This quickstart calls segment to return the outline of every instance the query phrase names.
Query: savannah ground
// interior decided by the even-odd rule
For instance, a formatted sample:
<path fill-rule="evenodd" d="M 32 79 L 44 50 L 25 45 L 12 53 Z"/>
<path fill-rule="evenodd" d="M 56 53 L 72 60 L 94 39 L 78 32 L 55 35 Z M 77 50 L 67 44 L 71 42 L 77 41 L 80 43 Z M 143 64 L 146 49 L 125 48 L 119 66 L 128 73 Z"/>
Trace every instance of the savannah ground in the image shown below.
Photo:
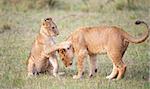
<path fill-rule="evenodd" d="M 145 30 L 146 32 L 146 27 L 142 25 L 136 26 L 134 23 L 137 19 L 146 21 L 150 26 L 150 11 L 149 0 L 109 0 L 62 0 L 1 0 L 0 3 L 0 89 L 149 89 L 150 87 L 150 38 L 143 43 L 139 44 L 130 44 L 124 56 L 124 60 L 127 65 L 127 70 L 124 78 L 118 81 L 108 80 L 104 77 L 111 73 L 112 68 L 112 64 L 109 58 L 105 55 L 98 55 L 97 60 L 98 69 L 98 73 L 94 77 L 90 79 L 88 77 L 88 57 L 85 61 L 85 74 L 81 80 L 73 80 L 72 77 L 77 71 L 76 64 L 76 58 L 74 58 L 74 62 L 73 66 L 69 69 L 65 68 L 59 58 L 59 63 L 60 67 L 59 71 L 64 71 L 65 75 L 58 79 L 48 75 L 40 75 L 36 77 L 31 78 L 27 78 L 27 67 L 26 62 L 33 42 L 40 29 L 40 19 L 51 16 L 56 23 L 60 31 L 60 35 L 56 39 L 57 43 L 64 41 L 67 36 L 78 27 L 87 26 L 109 25 L 113 25 L 118 26 L 122 28 L 129 33 L 135 37 L 139 37 Z"/>

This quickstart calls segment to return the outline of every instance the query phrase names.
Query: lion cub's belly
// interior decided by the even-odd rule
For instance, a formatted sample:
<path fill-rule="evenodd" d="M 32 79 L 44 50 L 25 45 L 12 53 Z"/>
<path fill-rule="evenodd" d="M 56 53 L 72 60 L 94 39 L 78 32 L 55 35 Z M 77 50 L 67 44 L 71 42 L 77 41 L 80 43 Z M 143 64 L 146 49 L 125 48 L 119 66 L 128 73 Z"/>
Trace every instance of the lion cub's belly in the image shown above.
<path fill-rule="evenodd" d="M 93 45 L 89 45 L 87 49 L 88 49 L 89 53 L 96 54 L 101 53 L 99 54 L 103 53 L 106 53 L 106 49 L 105 49 L 104 45 L 100 44 L 91 44 Z"/>

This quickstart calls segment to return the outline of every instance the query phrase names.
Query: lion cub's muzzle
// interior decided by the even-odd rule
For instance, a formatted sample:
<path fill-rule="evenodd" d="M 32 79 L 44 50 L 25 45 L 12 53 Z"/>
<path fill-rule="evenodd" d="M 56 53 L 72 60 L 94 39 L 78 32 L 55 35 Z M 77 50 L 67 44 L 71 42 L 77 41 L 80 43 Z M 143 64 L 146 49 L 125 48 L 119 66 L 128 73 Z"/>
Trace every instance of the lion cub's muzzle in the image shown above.
<path fill-rule="evenodd" d="M 65 67 L 69 67 L 72 66 L 72 63 L 67 64 L 69 65 L 65 65 Z"/>
<path fill-rule="evenodd" d="M 68 63 L 70 64 L 64 66 L 67 68 L 70 68 L 71 67 L 73 63 Z"/>
<path fill-rule="evenodd" d="M 59 35 L 59 31 L 57 30 L 53 30 L 54 36 L 58 36 Z"/>

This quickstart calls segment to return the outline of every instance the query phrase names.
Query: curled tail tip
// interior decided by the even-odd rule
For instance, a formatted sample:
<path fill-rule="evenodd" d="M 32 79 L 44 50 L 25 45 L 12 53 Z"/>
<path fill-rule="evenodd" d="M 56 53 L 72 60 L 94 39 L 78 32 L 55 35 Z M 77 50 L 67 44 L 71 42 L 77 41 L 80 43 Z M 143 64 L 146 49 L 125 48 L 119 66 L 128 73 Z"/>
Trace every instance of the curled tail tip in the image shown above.
<path fill-rule="evenodd" d="M 138 20 L 134 23 L 137 25 L 138 25 L 144 22 L 142 21 Z"/>

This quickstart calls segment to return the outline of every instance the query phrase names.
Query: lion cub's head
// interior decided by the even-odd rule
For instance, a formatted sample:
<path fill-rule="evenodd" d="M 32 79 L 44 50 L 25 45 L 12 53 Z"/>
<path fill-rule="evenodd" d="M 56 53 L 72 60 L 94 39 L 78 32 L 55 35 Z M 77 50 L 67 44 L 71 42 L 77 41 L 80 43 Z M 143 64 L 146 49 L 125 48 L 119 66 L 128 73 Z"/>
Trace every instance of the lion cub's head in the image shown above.
<path fill-rule="evenodd" d="M 66 67 L 68 67 L 72 65 L 72 61 L 74 54 L 73 48 L 70 42 L 63 42 L 57 45 L 55 45 L 51 48 L 51 52 L 58 51 L 58 53 L 60 57 L 60 58 Z"/>
<path fill-rule="evenodd" d="M 62 44 L 61 43 L 60 49 L 59 47 L 58 51 L 60 58 L 66 67 L 68 67 L 72 65 L 73 54 L 74 54 L 73 52 L 73 48 L 71 44 L 67 42 L 66 42 Z"/>
<path fill-rule="evenodd" d="M 41 32 L 48 36 L 55 36 L 59 35 L 59 30 L 58 30 L 56 25 L 53 21 L 52 18 L 49 17 L 49 18 L 42 19 L 41 24 L 41 28 L 40 32 Z"/>

